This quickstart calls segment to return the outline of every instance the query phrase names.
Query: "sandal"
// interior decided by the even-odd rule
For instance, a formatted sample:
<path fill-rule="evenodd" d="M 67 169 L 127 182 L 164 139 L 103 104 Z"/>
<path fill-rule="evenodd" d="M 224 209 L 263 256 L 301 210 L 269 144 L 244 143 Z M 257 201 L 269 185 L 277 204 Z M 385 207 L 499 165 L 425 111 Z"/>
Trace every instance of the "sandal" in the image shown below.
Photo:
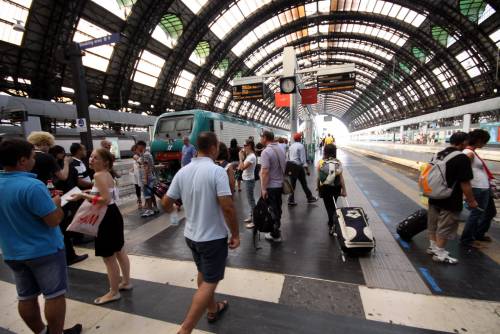
<path fill-rule="evenodd" d="M 121 297 L 120 293 L 117 293 L 111 298 L 107 300 L 100 299 L 103 297 L 99 297 L 94 300 L 94 304 L 97 305 L 102 305 L 119 300 Z"/>
<path fill-rule="evenodd" d="M 216 302 L 217 307 L 217 311 L 213 313 L 211 312 L 207 312 L 207 319 L 208 323 L 212 323 L 216 322 L 223 313 L 228 309 L 229 305 L 227 300 L 222 301 Z"/>

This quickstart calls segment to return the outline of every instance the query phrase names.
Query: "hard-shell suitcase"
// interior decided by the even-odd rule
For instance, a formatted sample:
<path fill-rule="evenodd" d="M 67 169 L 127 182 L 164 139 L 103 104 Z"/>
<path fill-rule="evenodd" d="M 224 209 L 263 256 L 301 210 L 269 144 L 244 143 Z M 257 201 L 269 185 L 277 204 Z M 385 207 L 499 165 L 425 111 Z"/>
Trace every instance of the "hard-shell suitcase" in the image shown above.
<path fill-rule="evenodd" d="M 351 207 L 345 199 L 347 207 L 337 208 L 337 222 L 335 225 L 335 233 L 342 252 L 342 256 L 345 262 L 344 253 L 351 255 L 360 255 L 369 252 L 375 248 L 376 242 L 372 231 L 368 223 L 368 218 L 362 207 Z"/>
<path fill-rule="evenodd" d="M 397 228 L 397 232 L 401 239 L 406 241 L 410 241 L 414 236 L 423 231 L 427 229 L 427 210 L 423 209 L 419 209 L 398 224 Z"/>

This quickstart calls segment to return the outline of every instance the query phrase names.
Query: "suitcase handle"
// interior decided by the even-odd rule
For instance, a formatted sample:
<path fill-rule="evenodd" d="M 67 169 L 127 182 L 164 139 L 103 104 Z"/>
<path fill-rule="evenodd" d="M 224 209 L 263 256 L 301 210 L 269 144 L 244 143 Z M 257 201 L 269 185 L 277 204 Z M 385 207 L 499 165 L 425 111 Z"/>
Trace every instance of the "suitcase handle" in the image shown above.
<path fill-rule="evenodd" d="M 342 196 L 338 196 L 344 198 L 345 205 L 342 207 L 348 207 L 350 206 L 347 197 Z M 333 198 L 335 206 L 338 209 L 339 208 L 337 204 L 337 200 L 336 202 L 335 198 Z"/>

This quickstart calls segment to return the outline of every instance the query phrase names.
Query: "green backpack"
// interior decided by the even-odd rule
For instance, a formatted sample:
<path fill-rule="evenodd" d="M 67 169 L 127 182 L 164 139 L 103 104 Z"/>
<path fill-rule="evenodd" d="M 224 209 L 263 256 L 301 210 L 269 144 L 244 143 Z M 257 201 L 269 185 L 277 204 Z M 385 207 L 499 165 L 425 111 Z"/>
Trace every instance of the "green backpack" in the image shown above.
<path fill-rule="evenodd" d="M 340 161 L 336 159 L 329 159 L 320 161 L 319 176 L 320 186 L 327 185 L 334 186 L 338 185 L 339 180 L 338 177 L 342 172 L 342 167 Z"/>

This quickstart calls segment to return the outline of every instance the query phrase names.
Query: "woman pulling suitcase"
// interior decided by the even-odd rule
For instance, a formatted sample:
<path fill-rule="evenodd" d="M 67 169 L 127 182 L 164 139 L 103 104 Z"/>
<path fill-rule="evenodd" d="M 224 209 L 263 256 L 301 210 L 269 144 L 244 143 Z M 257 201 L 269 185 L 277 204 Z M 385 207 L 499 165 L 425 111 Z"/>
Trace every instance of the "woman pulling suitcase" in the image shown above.
<path fill-rule="evenodd" d="M 339 196 L 347 196 L 346 189 L 342 172 L 343 171 L 341 162 L 336 157 L 337 149 L 334 144 L 325 144 L 323 151 L 323 157 L 319 162 L 317 167 L 318 175 L 317 185 L 318 189 L 319 197 L 323 199 L 328 216 L 328 223 L 330 234 L 333 234 L 334 228 L 334 224 L 337 220 L 336 209 L 337 209 L 335 204 Z"/>

